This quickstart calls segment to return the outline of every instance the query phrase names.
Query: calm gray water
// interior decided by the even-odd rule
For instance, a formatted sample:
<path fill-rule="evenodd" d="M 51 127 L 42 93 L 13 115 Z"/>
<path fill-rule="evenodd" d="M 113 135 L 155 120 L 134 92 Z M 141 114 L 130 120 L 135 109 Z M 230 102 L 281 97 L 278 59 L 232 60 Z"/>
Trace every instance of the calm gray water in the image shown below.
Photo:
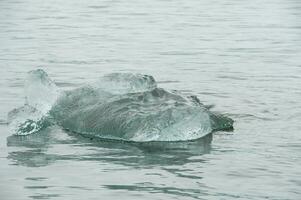
<path fill-rule="evenodd" d="M 256 0 L 252 1 L 238 0 L 203 1 L 195 0 L 105 1 L 39 0 L 0 0 L 0 196 L 0 200 L 53 199 L 182 199 L 301 199 L 301 193 L 301 58 L 301 0 Z M 235 130 L 231 132 L 218 132 L 194 142 L 182 143 L 169 143 L 135 144 L 90 140 L 64 131 L 57 127 L 52 127 L 40 134 L 23 137 L 11 136 L 6 124 L 6 116 L 8 111 L 24 104 L 23 80 L 27 71 L 43 67 L 62 89 L 72 89 L 110 72 L 135 72 L 153 75 L 161 87 L 196 94 L 204 104 L 214 105 L 213 110 L 224 113 L 235 120 Z"/>

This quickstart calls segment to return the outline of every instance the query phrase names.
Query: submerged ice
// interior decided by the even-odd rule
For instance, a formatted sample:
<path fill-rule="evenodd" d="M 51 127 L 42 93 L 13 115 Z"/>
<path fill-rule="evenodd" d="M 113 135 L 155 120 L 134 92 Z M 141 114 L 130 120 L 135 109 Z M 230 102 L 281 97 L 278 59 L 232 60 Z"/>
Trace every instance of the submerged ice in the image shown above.
<path fill-rule="evenodd" d="M 95 82 L 69 91 L 60 91 L 52 80 L 48 77 L 47 73 L 40 69 L 29 72 L 26 82 L 26 101 L 23 107 L 12 110 L 8 115 L 8 121 L 13 132 L 18 135 L 25 135 L 35 133 L 52 124 L 56 124 L 67 130 L 81 134 L 100 138 L 142 142 L 147 141 L 181 141 L 197 139 L 217 130 L 222 130 L 231 129 L 233 125 L 233 120 L 220 114 L 213 113 L 202 104 L 196 96 L 184 96 L 177 92 L 171 92 L 157 87 L 156 81 L 152 76 L 126 73 L 116 73 L 105 75 Z"/>

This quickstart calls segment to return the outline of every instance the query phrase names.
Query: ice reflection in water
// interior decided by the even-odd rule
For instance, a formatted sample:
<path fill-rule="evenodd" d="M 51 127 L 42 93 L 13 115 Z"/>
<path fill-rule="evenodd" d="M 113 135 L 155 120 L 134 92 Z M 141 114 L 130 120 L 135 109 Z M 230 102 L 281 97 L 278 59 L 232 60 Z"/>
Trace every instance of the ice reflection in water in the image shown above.
<path fill-rule="evenodd" d="M 12 147 L 17 147 L 15 151 L 9 152 L 8 158 L 14 161 L 14 164 L 19 164 L 30 167 L 39 167 L 46 166 L 55 162 L 63 160 L 92 161 L 96 161 L 117 164 L 139 168 L 140 167 L 156 165 L 160 166 L 169 165 L 182 165 L 188 162 L 201 162 L 201 160 L 189 160 L 190 157 L 204 154 L 210 152 L 210 146 L 212 138 L 212 134 L 202 138 L 193 141 L 179 142 L 148 142 L 144 143 L 128 142 L 123 142 L 111 140 L 104 140 L 93 138 L 88 138 L 72 133 L 65 132 L 68 137 L 64 139 L 56 138 L 56 132 L 48 129 L 40 133 L 26 136 L 11 136 L 7 138 L 7 146 Z M 69 149 L 70 154 L 58 153 L 51 153 L 50 149 L 55 147 L 57 145 L 67 145 Z M 73 153 L 80 147 L 82 152 L 88 152 L 83 154 L 77 154 Z M 25 147 L 25 149 L 20 147 Z"/>
<path fill-rule="evenodd" d="M 212 136 L 212 133 L 203 138 L 197 140 L 184 142 L 150 142 L 146 143 L 124 142 L 112 141 L 88 138 L 82 136 L 52 128 L 39 133 L 25 136 L 9 136 L 7 139 L 7 146 L 11 149 L 8 153 L 8 159 L 12 161 L 12 165 L 18 165 L 34 168 L 48 168 L 62 162 L 67 167 L 69 163 L 77 162 L 78 167 L 83 166 L 87 163 L 93 162 L 96 165 L 102 166 L 101 173 L 117 173 L 135 170 L 139 175 L 139 170 L 145 171 L 149 169 L 149 172 L 145 173 L 146 180 L 133 181 L 131 177 L 122 183 L 113 184 L 107 181 L 100 184 L 97 188 L 108 189 L 115 192 L 126 190 L 130 192 L 144 192 L 152 194 L 159 194 L 163 192 L 170 195 L 174 195 L 186 197 L 196 198 L 202 193 L 202 189 L 198 188 L 193 189 L 179 186 L 176 184 L 170 186 L 155 183 L 150 180 L 156 180 L 165 179 L 168 174 L 172 174 L 180 179 L 201 179 L 202 177 L 187 168 L 187 169 L 176 167 L 194 164 L 201 166 L 204 161 L 201 156 L 210 152 Z M 31 184 L 25 185 L 25 189 L 36 195 L 31 196 L 36 199 L 45 198 L 60 197 L 60 194 L 47 193 L 57 186 L 49 184 L 50 181 L 45 177 L 34 177 L 25 177 L 25 180 Z M 68 185 L 66 191 L 75 189 L 79 191 L 96 191 L 93 187 L 79 183 L 76 185 Z M 101 177 L 98 171 L 95 175 Z M 90 170 L 83 167 L 82 170 Z M 61 152 L 63 148 L 66 152 Z"/>

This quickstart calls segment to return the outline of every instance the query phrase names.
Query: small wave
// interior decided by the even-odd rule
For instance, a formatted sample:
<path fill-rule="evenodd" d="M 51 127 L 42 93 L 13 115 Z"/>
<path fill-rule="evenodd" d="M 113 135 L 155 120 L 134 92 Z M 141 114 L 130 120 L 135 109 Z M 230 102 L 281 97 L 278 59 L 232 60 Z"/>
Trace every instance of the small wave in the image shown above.
<path fill-rule="evenodd" d="M 2 119 L 0 119 L 0 125 L 7 125 L 8 123 L 6 120 Z"/>
<path fill-rule="evenodd" d="M 247 78 L 234 76 L 218 76 L 218 78 L 226 79 L 233 80 L 249 80 Z"/>
<path fill-rule="evenodd" d="M 275 119 L 270 118 L 257 116 L 252 114 L 235 114 L 231 113 L 233 114 L 227 114 L 227 116 L 239 119 L 257 119 L 267 121 L 272 121 Z"/>

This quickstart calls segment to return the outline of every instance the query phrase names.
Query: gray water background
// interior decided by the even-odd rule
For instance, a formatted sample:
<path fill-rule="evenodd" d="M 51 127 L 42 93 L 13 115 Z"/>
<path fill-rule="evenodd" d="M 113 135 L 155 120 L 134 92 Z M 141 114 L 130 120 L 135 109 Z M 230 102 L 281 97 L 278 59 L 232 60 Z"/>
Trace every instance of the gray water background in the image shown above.
<path fill-rule="evenodd" d="M 201 0 L 152 0 L 146 1 L 132 0 L 92 1 L 52 0 L 43 1 L 33 0 L 0 0 L 0 160 L 0 199 L 125 199 L 293 199 L 301 199 L 301 80 L 301 0 L 221 0 L 217 1 Z M 188 143 L 142 145 L 90 140 L 64 131 L 55 126 L 40 134 L 27 137 L 12 137 L 6 125 L 6 113 L 24 103 L 23 80 L 27 71 L 43 67 L 62 89 L 72 89 L 110 72 L 134 72 L 153 75 L 161 87 L 180 90 L 186 94 L 195 93 L 203 103 L 216 106 L 212 109 L 226 114 L 235 120 L 235 130 L 231 132 L 218 132 L 196 142 Z"/>

